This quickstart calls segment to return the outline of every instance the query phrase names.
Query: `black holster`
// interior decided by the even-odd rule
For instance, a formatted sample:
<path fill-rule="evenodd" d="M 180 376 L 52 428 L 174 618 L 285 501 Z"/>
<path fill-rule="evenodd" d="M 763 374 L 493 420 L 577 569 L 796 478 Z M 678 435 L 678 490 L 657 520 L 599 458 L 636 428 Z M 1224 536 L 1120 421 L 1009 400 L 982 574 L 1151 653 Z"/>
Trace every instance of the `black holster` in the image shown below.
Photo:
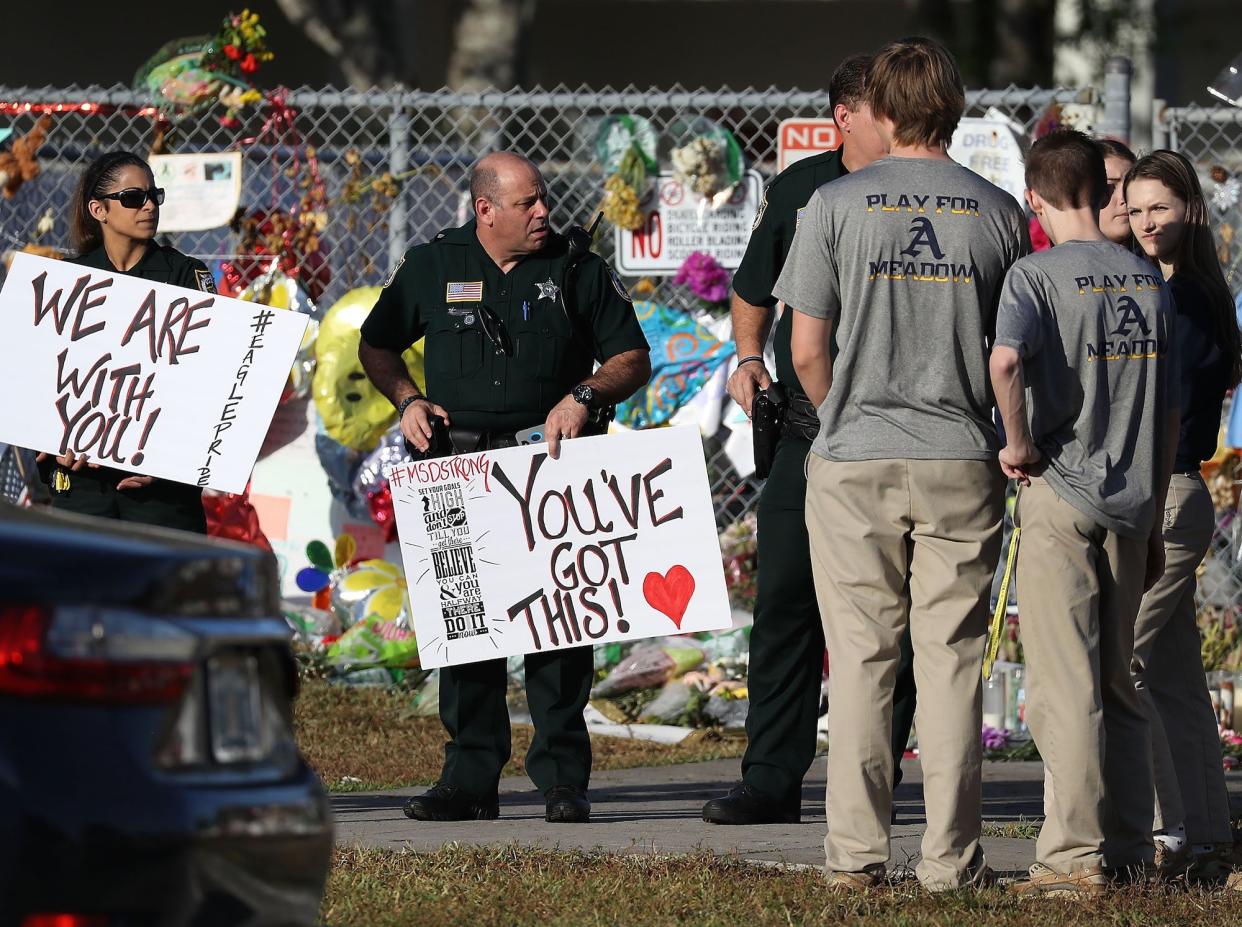
<path fill-rule="evenodd" d="M 784 387 L 778 382 L 772 382 L 767 389 L 756 392 L 752 404 L 751 413 L 755 468 L 755 476 L 760 479 L 766 479 L 770 473 L 788 409 L 788 401 Z"/>

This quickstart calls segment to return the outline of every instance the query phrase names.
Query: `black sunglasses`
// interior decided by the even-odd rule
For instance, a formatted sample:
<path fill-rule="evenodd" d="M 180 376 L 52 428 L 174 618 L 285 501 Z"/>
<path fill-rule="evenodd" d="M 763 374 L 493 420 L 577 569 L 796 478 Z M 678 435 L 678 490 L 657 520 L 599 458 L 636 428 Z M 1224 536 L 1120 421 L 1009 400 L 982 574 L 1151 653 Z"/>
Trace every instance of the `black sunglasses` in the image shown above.
<path fill-rule="evenodd" d="M 497 314 L 487 306 L 480 306 L 477 313 L 481 326 L 485 334 L 499 353 L 503 356 L 510 357 L 512 352 L 507 332 L 504 328 Z"/>
<path fill-rule="evenodd" d="M 98 200 L 116 199 L 122 207 L 129 209 L 141 209 L 149 199 L 153 200 L 156 205 L 162 205 L 165 198 L 165 191 L 161 188 L 154 188 L 147 189 L 131 188 L 97 196 Z"/>

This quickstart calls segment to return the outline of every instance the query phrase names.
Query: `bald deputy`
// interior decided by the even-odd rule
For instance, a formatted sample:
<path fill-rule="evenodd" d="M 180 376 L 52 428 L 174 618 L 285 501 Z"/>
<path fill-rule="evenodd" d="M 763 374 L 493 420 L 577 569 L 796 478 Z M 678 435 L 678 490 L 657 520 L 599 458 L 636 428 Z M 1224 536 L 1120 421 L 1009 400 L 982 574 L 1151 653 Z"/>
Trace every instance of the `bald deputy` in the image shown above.
<path fill-rule="evenodd" d="M 359 358 L 370 380 L 395 404 L 406 443 L 421 454 L 440 456 L 514 446 L 532 430 L 546 437 L 552 458 L 558 457 L 560 441 L 607 430 L 606 410 L 645 385 L 650 375 L 649 350 L 628 294 L 608 264 L 592 252 L 576 252 L 550 227 L 547 188 L 539 169 L 521 154 L 499 152 L 486 155 L 470 172 L 474 219 L 406 252 L 362 328 Z M 405 815 L 416 820 L 492 819 L 498 816 L 497 782 L 511 752 L 505 659 L 445 667 L 440 670 L 440 716 L 449 736 L 439 784 L 405 804 Z M 593 672 L 592 648 L 581 647 L 525 655 L 526 688 L 535 734 L 526 758 L 527 772 L 545 797 L 547 822 L 579 823 L 589 820 L 590 743 L 583 716 Z M 400 355 L 421 337 L 424 342 L 425 391 L 413 381 Z M 447 426 L 448 443 L 435 439 L 437 417 Z"/>

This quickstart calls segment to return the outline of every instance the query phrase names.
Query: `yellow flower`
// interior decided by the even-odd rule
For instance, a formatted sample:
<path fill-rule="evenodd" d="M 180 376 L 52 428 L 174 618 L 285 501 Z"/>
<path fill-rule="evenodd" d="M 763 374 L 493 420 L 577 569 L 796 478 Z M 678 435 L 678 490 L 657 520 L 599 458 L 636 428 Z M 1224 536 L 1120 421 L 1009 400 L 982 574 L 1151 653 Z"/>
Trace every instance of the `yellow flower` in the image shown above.
<path fill-rule="evenodd" d="M 368 603 L 368 612 L 386 621 L 395 621 L 407 601 L 406 581 L 400 568 L 386 561 L 372 559 L 361 562 L 355 571 L 348 574 L 341 581 L 342 588 L 356 592 L 375 590 Z"/>

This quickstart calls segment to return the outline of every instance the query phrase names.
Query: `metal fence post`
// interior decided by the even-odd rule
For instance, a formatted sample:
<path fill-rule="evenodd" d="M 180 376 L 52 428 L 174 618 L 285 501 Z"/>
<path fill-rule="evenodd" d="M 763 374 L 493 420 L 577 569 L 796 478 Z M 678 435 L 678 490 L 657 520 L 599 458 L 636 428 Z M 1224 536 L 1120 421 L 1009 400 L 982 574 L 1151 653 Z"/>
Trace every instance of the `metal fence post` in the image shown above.
<path fill-rule="evenodd" d="M 1099 127 L 1101 135 L 1115 138 L 1128 143 L 1131 131 L 1131 82 L 1132 66 L 1129 58 L 1113 57 L 1108 59 L 1105 65 L 1105 75 L 1103 97 L 1103 114 Z"/>
<path fill-rule="evenodd" d="M 405 109 L 403 90 L 391 94 L 392 107 L 387 123 L 388 141 L 388 170 L 394 178 L 398 178 L 408 169 L 410 156 L 409 139 L 411 120 Z M 398 265 L 408 246 L 408 215 L 404 183 L 399 180 L 397 194 L 388 215 L 388 239 L 387 243 L 388 265 L 386 273 Z"/>
<path fill-rule="evenodd" d="M 1169 148 L 1168 127 L 1166 120 L 1166 100 L 1159 98 L 1153 99 L 1151 120 L 1152 138 L 1152 150 Z"/>

